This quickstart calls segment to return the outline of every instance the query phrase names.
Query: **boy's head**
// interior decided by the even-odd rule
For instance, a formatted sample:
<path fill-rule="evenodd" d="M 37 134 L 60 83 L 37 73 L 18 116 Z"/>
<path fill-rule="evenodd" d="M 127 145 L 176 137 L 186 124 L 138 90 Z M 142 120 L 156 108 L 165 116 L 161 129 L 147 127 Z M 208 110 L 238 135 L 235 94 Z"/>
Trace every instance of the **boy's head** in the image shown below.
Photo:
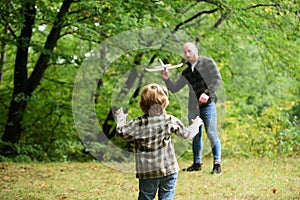
<path fill-rule="evenodd" d="M 140 107 L 144 113 L 151 115 L 161 115 L 165 110 L 169 103 L 168 96 L 168 90 L 164 87 L 158 84 L 149 84 L 145 86 L 144 86 L 142 91 L 141 94 L 140 102 L 139 103 Z"/>

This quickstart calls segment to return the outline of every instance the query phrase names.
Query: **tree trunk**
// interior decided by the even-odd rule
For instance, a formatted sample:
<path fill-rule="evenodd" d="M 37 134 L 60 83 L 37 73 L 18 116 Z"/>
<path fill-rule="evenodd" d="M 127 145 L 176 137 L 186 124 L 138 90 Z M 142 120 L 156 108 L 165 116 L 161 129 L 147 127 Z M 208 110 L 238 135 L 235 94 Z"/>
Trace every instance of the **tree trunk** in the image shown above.
<path fill-rule="evenodd" d="M 21 137 L 22 127 L 22 122 L 27 103 L 31 96 L 33 92 L 39 84 L 47 67 L 47 63 L 49 62 L 50 58 L 50 53 L 46 54 L 42 53 L 39 58 L 30 77 L 27 79 L 28 48 L 30 44 L 30 38 L 31 40 L 33 26 L 36 12 L 35 7 L 35 1 L 25 1 L 22 12 L 24 13 L 25 22 L 24 23 L 24 28 L 22 29 L 20 37 L 18 39 L 18 46 L 16 58 L 15 62 L 14 83 L 14 90 L 11 102 L 7 121 L 2 139 L 5 142 L 18 143 Z M 63 26 L 64 21 L 63 19 L 67 12 L 73 0 L 65 0 L 62 5 L 56 19 L 52 29 L 48 36 L 44 47 L 47 51 L 45 52 L 52 52 L 59 38 L 61 30 Z"/>
<path fill-rule="evenodd" d="M 1 43 L 1 47 L 0 60 L 0 83 L 2 82 L 3 76 L 3 71 L 6 60 L 5 46 L 6 46 L 5 42 L 4 41 Z"/>
<path fill-rule="evenodd" d="M 28 50 L 30 42 L 32 35 L 32 30 L 35 18 L 36 11 L 35 6 L 35 2 L 33 1 L 31 2 L 25 2 L 23 7 L 21 8 L 21 12 L 24 16 L 25 20 L 24 23 L 24 27 L 21 31 L 20 35 L 17 39 L 17 52 L 15 61 L 14 80 L 14 89 L 10 105 L 8 117 L 4 133 L 2 137 L 2 141 L 8 142 L 17 143 L 20 139 L 22 127 L 21 126 L 21 122 L 23 118 L 25 109 L 27 104 L 27 100 L 29 99 L 30 95 L 26 90 L 27 80 L 27 72 L 28 54 Z"/>

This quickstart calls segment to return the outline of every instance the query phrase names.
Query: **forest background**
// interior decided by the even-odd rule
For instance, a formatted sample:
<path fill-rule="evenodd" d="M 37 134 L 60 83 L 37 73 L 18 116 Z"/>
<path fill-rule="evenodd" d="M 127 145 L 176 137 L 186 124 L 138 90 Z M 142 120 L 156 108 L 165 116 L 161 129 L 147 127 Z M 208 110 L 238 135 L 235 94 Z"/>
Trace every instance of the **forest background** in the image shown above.
<path fill-rule="evenodd" d="M 132 118 L 141 114 L 137 106 L 140 86 L 150 81 L 162 83 L 159 73 L 147 73 L 142 70 L 146 67 L 152 67 L 159 64 L 158 58 L 163 59 L 165 63 L 177 64 L 183 61 L 181 47 L 183 42 L 194 42 L 198 47 L 202 56 L 211 57 L 216 61 L 223 79 L 223 84 L 218 92 L 220 97 L 218 104 L 219 130 L 222 143 L 222 152 L 225 157 L 244 157 L 265 156 L 269 157 L 288 156 L 299 156 L 300 144 L 300 80 L 300 14 L 299 1 L 295 0 L 226 1 L 218 0 L 179 1 L 139 0 L 116 1 L 96 0 L 81 1 L 67 0 L 62 1 L 30 0 L 21 1 L 5 0 L 0 3 L 1 14 L 0 21 L 1 54 L 0 59 L 0 136 L 1 161 L 29 162 L 34 161 L 90 161 L 94 159 L 101 161 L 126 161 L 133 147 L 132 143 L 121 141 L 116 137 L 115 130 L 114 108 L 122 106 Z M 186 122 L 186 107 L 187 89 L 177 94 L 170 94 L 171 102 L 167 111 Z M 191 151 L 189 143 L 185 142 L 181 155 L 190 157 Z M 171 71 L 172 78 L 178 76 L 183 69 L 179 68 Z"/>

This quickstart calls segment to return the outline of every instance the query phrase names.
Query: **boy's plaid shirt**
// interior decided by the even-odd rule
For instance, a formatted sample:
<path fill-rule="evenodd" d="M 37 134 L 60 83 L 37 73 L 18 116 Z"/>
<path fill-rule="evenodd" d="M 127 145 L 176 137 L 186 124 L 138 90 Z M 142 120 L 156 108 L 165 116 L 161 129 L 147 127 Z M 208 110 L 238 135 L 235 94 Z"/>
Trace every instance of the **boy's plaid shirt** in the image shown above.
<path fill-rule="evenodd" d="M 170 175 L 179 171 L 179 167 L 177 161 L 171 136 L 172 132 L 184 139 L 191 139 L 199 132 L 199 127 L 202 123 L 202 121 L 199 117 L 199 121 L 186 128 L 182 122 L 174 116 L 166 114 L 163 114 L 159 116 L 155 116 L 143 115 L 132 120 L 127 124 L 124 123 L 124 119 L 118 119 L 117 130 L 120 137 L 126 140 L 134 141 L 135 147 L 136 171 L 136 177 L 141 179 L 156 178 Z"/>

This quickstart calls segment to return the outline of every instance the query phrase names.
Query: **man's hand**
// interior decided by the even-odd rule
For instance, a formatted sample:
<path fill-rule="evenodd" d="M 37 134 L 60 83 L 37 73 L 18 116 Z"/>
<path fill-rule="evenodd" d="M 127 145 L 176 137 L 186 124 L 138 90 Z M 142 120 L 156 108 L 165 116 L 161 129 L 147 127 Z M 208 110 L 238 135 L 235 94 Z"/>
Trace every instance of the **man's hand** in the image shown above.
<path fill-rule="evenodd" d="M 202 93 L 198 101 L 200 105 L 203 104 L 207 103 L 209 98 L 209 96 L 207 94 L 203 93 Z"/>
<path fill-rule="evenodd" d="M 161 72 L 162 76 L 162 79 L 165 80 L 169 79 L 169 73 L 167 68 L 166 70 L 162 70 Z"/>

